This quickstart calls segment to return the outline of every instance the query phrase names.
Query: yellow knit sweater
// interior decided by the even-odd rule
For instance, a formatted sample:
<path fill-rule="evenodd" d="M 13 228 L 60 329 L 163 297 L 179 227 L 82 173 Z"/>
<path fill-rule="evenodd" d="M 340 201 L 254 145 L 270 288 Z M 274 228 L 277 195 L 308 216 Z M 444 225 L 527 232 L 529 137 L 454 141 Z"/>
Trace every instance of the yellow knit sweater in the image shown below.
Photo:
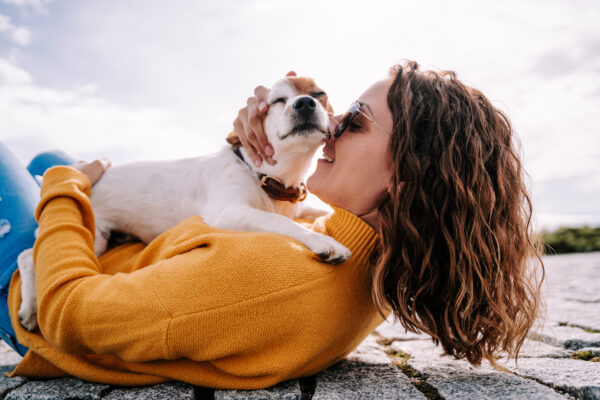
<path fill-rule="evenodd" d="M 368 259 L 378 237 L 367 224 L 353 214 L 340 209 L 314 223 L 312 229 L 333 237 L 352 251 L 352 259 L 340 265 L 333 266 L 320 262 L 302 245 L 289 237 L 268 233 L 226 231 L 205 225 L 200 216 L 189 218 L 146 245 L 137 243 L 119 246 L 96 259 L 93 248 L 94 219 L 89 199 L 90 183 L 85 175 L 69 167 L 54 167 L 45 173 L 37 216 L 41 232 L 34 248 L 40 329 L 32 333 L 21 327 L 17 314 L 21 299 L 21 279 L 17 270 L 11 281 L 8 302 L 12 321 L 18 340 L 30 349 L 12 374 L 37 378 L 72 375 L 88 380 L 121 385 L 144 385 L 173 380 L 179 380 L 206 387 L 252 389 L 270 386 L 284 380 L 311 375 L 337 362 L 353 350 L 382 320 L 371 301 Z"/>

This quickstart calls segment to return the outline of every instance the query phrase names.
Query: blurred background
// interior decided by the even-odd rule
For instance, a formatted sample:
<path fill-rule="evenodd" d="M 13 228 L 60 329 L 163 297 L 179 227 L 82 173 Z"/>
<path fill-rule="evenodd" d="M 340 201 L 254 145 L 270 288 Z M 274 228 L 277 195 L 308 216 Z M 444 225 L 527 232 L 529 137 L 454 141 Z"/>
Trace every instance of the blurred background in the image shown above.
<path fill-rule="evenodd" d="M 290 70 L 312 77 L 327 91 L 335 110 L 340 113 L 373 82 L 386 76 L 390 66 L 405 59 L 416 59 L 424 68 L 453 69 L 464 82 L 483 91 L 494 103 L 508 113 L 519 137 L 535 203 L 537 229 L 553 230 L 561 226 L 600 226 L 600 2 L 595 0 L 545 1 L 339 1 L 307 0 L 300 2 L 273 0 L 237 1 L 153 1 L 0 0 L 0 139 L 9 145 L 24 163 L 40 151 L 59 148 L 82 160 L 108 156 L 115 164 L 142 159 L 164 159 L 199 155 L 220 149 L 238 111 L 259 83 L 269 86 Z M 600 247 L 600 234 L 594 233 Z"/>

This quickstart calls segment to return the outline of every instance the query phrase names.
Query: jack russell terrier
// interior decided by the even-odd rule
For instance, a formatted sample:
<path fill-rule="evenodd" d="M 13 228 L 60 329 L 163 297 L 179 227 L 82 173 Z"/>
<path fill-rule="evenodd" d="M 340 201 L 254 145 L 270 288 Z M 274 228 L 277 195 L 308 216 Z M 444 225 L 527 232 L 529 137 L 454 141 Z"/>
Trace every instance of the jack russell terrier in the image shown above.
<path fill-rule="evenodd" d="M 265 132 L 273 147 L 277 162 L 274 166 L 264 163 L 260 168 L 254 165 L 235 135 L 231 134 L 227 139 L 230 145 L 216 153 L 200 157 L 170 161 L 140 162 L 109 168 L 92 190 L 91 201 L 95 219 L 95 252 L 97 256 L 105 251 L 111 231 L 119 231 L 136 237 L 147 243 L 190 216 L 201 215 L 207 224 L 223 229 L 270 232 L 290 236 L 303 244 L 325 262 L 336 264 L 347 260 L 351 255 L 350 251 L 332 238 L 309 230 L 294 222 L 294 218 L 315 217 L 319 211 L 302 206 L 301 202 L 306 196 L 306 188 L 302 180 L 318 147 L 329 137 L 328 123 L 332 110 L 325 92 L 318 88 L 312 79 L 303 77 L 287 77 L 275 84 L 269 94 L 269 107 L 264 123 Z M 19 254 L 18 265 L 22 281 L 22 303 L 18 314 L 22 325 L 29 330 L 37 328 L 37 301 L 32 248 Z"/>

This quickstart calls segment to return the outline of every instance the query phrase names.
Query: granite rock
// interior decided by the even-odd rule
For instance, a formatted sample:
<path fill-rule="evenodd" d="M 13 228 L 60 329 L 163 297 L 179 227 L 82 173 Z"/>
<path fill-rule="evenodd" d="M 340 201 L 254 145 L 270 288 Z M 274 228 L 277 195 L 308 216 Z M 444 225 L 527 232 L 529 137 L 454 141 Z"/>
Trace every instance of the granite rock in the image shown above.
<path fill-rule="evenodd" d="M 15 365 L 4 365 L 0 367 L 0 398 L 4 399 L 7 393 L 8 393 L 12 390 L 17 388 L 21 386 L 27 382 L 27 378 L 19 377 L 9 378 L 5 376 L 5 373 L 14 369 Z"/>
<path fill-rule="evenodd" d="M 93 400 L 100 399 L 105 391 L 109 390 L 109 385 L 83 381 L 75 378 L 62 378 L 43 381 L 30 381 L 9 392 L 4 400 L 61 400 L 70 399 Z"/>
<path fill-rule="evenodd" d="M 565 399 L 566 397 L 552 389 L 533 380 L 527 379 L 507 373 L 487 371 L 472 369 L 436 367 L 426 367 L 420 371 L 424 376 L 427 383 L 436 388 L 441 396 L 447 400 L 483 400 L 488 399 L 492 400 L 501 399 L 505 400 L 530 399 Z"/>
<path fill-rule="evenodd" d="M 193 399 L 192 393 L 194 388 L 191 385 L 179 382 L 170 382 L 146 387 L 124 388 L 117 388 L 112 390 L 104 397 L 101 399 L 108 400 L 152 400 L 175 399 L 180 400 L 189 399 Z"/>
<path fill-rule="evenodd" d="M 456 360 L 451 357 L 443 355 L 442 349 L 430 340 L 395 342 L 390 345 L 392 352 L 411 356 L 406 361 L 407 365 L 418 371 L 425 382 L 437 390 L 440 395 L 447 400 L 454 399 L 535 399 L 565 399 L 563 395 L 550 388 L 531 379 L 527 379 L 494 369 L 489 363 L 484 362 L 478 367 L 473 366 L 465 360 Z"/>
<path fill-rule="evenodd" d="M 423 334 L 418 334 L 411 332 L 407 332 L 403 326 L 399 323 L 394 323 L 387 321 L 385 321 L 374 331 L 375 335 L 387 340 L 388 342 L 395 341 L 420 340 L 428 339 L 429 337 Z"/>
<path fill-rule="evenodd" d="M 569 326 L 547 326 L 543 330 L 538 332 L 534 331 L 529 334 L 530 339 L 539 340 L 552 346 L 556 346 L 563 347 L 567 349 L 576 350 L 586 347 L 600 347 L 600 333 L 590 333 L 580 328 Z M 600 307 L 598 311 L 600 312 Z"/>
<path fill-rule="evenodd" d="M 571 356 L 574 352 L 573 350 L 569 350 L 562 347 L 553 346 L 541 341 L 533 340 L 526 339 L 519 353 L 519 357 L 526 358 L 565 358 Z"/>
<path fill-rule="evenodd" d="M 357 361 L 344 360 L 317 375 L 317 384 L 313 400 L 336 400 L 359 399 L 425 399 L 424 395 L 417 390 L 406 376 L 395 366 L 391 364 L 370 364 Z"/>
<path fill-rule="evenodd" d="M 565 391 L 579 398 L 600 400 L 600 363 L 569 359 L 521 359 L 516 367 L 512 368 L 516 374 L 525 377 L 529 377 L 545 384 Z"/>
<path fill-rule="evenodd" d="M 270 388 L 249 391 L 243 390 L 216 390 L 214 396 L 214 400 L 274 400 L 278 399 L 287 400 L 300 400 L 302 396 L 300 386 L 298 380 L 294 380 L 283 382 Z"/>

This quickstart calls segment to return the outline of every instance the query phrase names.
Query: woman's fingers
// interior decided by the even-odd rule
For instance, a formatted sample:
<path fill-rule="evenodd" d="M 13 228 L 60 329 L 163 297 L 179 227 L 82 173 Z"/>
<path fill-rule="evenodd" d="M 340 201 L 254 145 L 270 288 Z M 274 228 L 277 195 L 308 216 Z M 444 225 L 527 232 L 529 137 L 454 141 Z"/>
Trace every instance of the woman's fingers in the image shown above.
<path fill-rule="evenodd" d="M 253 145 L 248 141 L 246 132 L 243 125 L 242 121 L 246 121 L 248 119 L 245 115 L 247 111 L 246 108 L 242 108 L 233 124 L 234 132 L 239 139 L 242 145 L 251 159 L 254 164 L 258 167 L 262 164 L 262 158 L 257 152 Z"/>
<path fill-rule="evenodd" d="M 245 127 L 248 139 L 264 160 L 272 164 L 273 149 L 269 142 L 263 127 L 264 114 L 260 112 L 257 102 L 259 101 L 257 97 L 252 97 L 248 99 L 248 125 Z"/>
<path fill-rule="evenodd" d="M 269 92 L 269 89 L 261 85 L 262 86 L 257 86 L 254 90 L 254 94 L 258 104 L 258 108 L 261 113 L 265 113 L 268 109 L 268 105 L 267 101 Z"/>

